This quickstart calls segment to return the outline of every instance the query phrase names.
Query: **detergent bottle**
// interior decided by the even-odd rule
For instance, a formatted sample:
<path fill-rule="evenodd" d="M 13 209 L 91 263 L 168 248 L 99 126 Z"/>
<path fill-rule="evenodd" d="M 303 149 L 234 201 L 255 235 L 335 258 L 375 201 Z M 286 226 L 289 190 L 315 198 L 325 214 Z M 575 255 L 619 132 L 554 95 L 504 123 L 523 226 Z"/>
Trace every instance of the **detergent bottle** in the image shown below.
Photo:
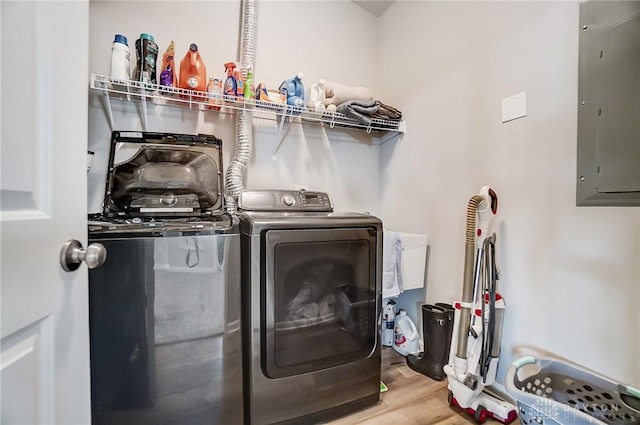
<path fill-rule="evenodd" d="M 383 310 L 381 339 L 382 345 L 387 346 L 392 346 L 394 339 L 395 311 L 395 301 L 390 299 L 387 302 Z"/>
<path fill-rule="evenodd" d="M 291 106 L 304 107 L 304 87 L 302 82 L 303 74 L 302 72 L 298 72 L 296 76 L 290 79 L 288 79 L 282 82 L 279 89 L 284 96 L 286 92 L 286 103 Z"/>
<path fill-rule="evenodd" d="M 130 76 L 130 53 L 127 38 L 126 36 L 120 34 L 116 34 L 112 47 L 112 56 L 110 76 L 115 79 L 122 80 L 129 80 Z"/>
<path fill-rule="evenodd" d="M 265 84 L 263 83 L 259 83 L 256 89 L 256 94 L 255 92 L 256 98 L 257 100 L 262 101 L 268 102 L 272 100 L 270 98 L 268 92 L 268 91 Z"/>
<path fill-rule="evenodd" d="M 198 51 L 198 46 L 194 43 L 192 43 L 184 58 L 180 61 L 179 86 L 181 88 L 205 92 L 207 88 L 206 67 Z"/>
<path fill-rule="evenodd" d="M 313 110 L 317 112 L 323 112 L 325 108 L 324 101 L 325 103 L 325 90 L 324 88 L 325 80 L 320 78 L 319 82 L 309 87 L 305 93 L 305 107 Z"/>
<path fill-rule="evenodd" d="M 419 336 L 418 332 L 413 322 L 403 309 L 400 309 L 395 319 L 393 348 L 404 357 L 410 354 L 415 354 L 419 352 L 419 344 L 418 340 Z"/>
<path fill-rule="evenodd" d="M 224 84 L 223 88 L 223 92 L 224 96 L 235 97 L 237 93 L 236 90 L 237 85 L 236 83 L 236 79 L 234 75 L 236 66 L 235 62 L 229 62 L 224 65 L 225 67 L 225 72 L 227 73 L 227 77 Z"/>
<path fill-rule="evenodd" d="M 253 70 L 251 65 L 250 64 L 247 70 L 247 75 L 244 87 L 244 98 L 247 99 L 254 99 L 256 98 L 256 94 L 254 82 L 253 77 Z"/>
<path fill-rule="evenodd" d="M 134 72 L 134 81 L 140 81 L 146 84 L 157 84 L 156 73 L 156 66 L 158 51 L 158 47 L 152 35 L 146 33 L 142 33 L 135 43 L 137 57 L 136 66 Z"/>
<path fill-rule="evenodd" d="M 234 71 L 234 77 L 236 84 L 236 97 L 240 98 L 244 98 L 244 81 L 243 77 L 242 72 L 238 67 L 236 64 L 236 67 Z"/>
<path fill-rule="evenodd" d="M 206 109 L 217 110 L 217 111 L 221 110 L 223 89 L 221 80 L 211 77 L 208 84 L 207 89 L 209 96 L 208 104 Z"/>
<path fill-rule="evenodd" d="M 175 67 L 175 44 L 173 40 L 168 47 L 163 56 L 162 65 L 162 69 L 160 75 L 160 85 L 168 87 L 178 87 L 177 74 Z"/>

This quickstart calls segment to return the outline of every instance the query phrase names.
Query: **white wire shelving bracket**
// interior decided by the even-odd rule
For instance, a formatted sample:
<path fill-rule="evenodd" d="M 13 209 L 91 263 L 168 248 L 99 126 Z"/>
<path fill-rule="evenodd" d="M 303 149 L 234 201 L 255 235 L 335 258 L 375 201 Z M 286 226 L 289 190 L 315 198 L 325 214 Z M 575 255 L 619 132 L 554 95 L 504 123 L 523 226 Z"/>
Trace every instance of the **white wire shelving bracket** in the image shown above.
<path fill-rule="evenodd" d="M 221 110 L 212 109 L 213 97 L 209 93 L 178 88 L 168 87 L 136 81 L 114 79 L 105 75 L 91 74 L 91 89 L 102 92 L 107 116 L 111 130 L 115 129 L 114 120 L 111 103 L 112 99 L 130 102 L 140 102 L 142 110 L 142 122 L 144 131 L 148 131 L 148 124 L 147 103 L 170 106 L 186 107 L 200 111 L 215 113 L 228 113 L 237 110 L 251 110 L 255 118 L 275 120 L 278 126 L 278 133 L 281 134 L 283 126 L 286 121 L 326 125 L 330 128 L 338 127 L 359 129 L 370 133 L 374 130 L 383 142 L 405 132 L 405 121 L 385 120 L 373 118 L 370 125 L 363 124 L 343 114 L 335 112 L 318 112 L 311 109 L 264 101 L 223 96 L 221 104 Z"/>

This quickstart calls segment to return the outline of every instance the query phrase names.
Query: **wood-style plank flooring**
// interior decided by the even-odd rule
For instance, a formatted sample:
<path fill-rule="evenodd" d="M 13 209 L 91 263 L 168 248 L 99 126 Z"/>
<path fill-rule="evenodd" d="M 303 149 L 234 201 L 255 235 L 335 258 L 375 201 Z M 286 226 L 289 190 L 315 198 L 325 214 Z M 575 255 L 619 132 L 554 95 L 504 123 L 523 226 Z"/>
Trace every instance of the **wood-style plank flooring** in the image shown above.
<path fill-rule="evenodd" d="M 475 424 L 473 418 L 460 410 L 449 406 L 447 400 L 448 393 L 446 380 L 439 382 L 433 380 L 421 374 L 415 372 L 406 366 L 405 358 L 389 347 L 383 347 L 382 356 L 382 380 L 389 389 L 381 395 L 381 400 L 375 405 L 336 420 L 328 422 L 325 425 L 388 425 L 392 424 L 405 425 L 460 425 Z M 495 425 L 500 423 L 492 419 L 488 419 L 486 425 Z M 517 420 L 513 424 L 518 425 L 521 423 Z"/>

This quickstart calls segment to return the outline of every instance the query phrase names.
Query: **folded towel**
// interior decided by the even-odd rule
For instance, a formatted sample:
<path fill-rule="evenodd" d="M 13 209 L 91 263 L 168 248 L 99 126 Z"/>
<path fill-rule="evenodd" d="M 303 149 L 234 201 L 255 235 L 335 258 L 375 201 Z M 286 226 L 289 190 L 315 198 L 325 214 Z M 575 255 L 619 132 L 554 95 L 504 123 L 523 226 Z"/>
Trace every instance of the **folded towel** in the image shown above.
<path fill-rule="evenodd" d="M 383 231 L 383 260 L 382 283 L 382 299 L 396 297 L 403 291 L 402 284 L 401 265 L 402 243 L 401 238 L 398 232 L 388 231 Z"/>
<path fill-rule="evenodd" d="M 345 102 L 344 102 L 337 106 L 337 112 L 341 113 L 356 120 L 360 123 L 367 126 L 371 124 L 371 115 L 378 111 L 380 104 L 374 100 L 350 100 Z"/>
<path fill-rule="evenodd" d="M 385 120 L 398 121 L 402 119 L 402 112 L 395 108 L 391 106 L 385 104 L 381 102 L 379 102 L 380 107 L 376 112 L 372 114 L 373 119 L 374 118 Z"/>
<path fill-rule="evenodd" d="M 354 99 L 371 100 L 374 96 L 369 88 L 358 86 L 351 86 L 331 81 L 325 81 L 324 87 L 325 95 L 325 106 L 332 105 L 338 105 L 344 102 Z"/>

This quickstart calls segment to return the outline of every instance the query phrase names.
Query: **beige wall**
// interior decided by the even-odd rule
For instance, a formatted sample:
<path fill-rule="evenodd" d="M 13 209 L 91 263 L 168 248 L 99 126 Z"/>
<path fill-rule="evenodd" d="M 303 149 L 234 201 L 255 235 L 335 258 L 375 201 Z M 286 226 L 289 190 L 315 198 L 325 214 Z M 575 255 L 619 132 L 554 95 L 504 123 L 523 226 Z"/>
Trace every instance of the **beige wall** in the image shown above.
<path fill-rule="evenodd" d="M 284 79 L 291 78 L 300 70 L 304 73 L 304 83 L 310 85 L 323 78 L 353 85 L 373 86 L 374 73 L 370 72 L 379 47 L 375 42 L 378 20 L 354 3 L 342 1 L 302 2 L 265 1 L 258 3 L 258 35 L 255 76 L 256 84 L 263 81 L 269 89 L 276 89 Z M 254 124 L 255 153 L 246 178 L 246 187 L 250 189 L 267 188 L 293 189 L 295 185 L 305 185 L 314 190 L 328 191 L 332 196 L 337 209 L 378 212 L 379 148 L 372 137 L 361 131 L 355 132 L 285 123 L 282 133 L 278 133 L 277 122 L 265 119 L 255 119 Z M 100 74 L 109 74 L 112 41 L 116 32 L 128 36 L 132 57 L 135 61 L 134 41 L 143 32 L 153 34 L 162 54 L 172 39 L 176 44 L 176 62 L 180 61 L 193 41 L 198 45 L 209 76 L 224 78 L 224 62 L 238 59 L 241 1 L 164 1 L 154 2 L 92 1 L 90 5 L 90 72 Z M 161 107 L 149 105 L 149 131 L 214 134 L 223 140 L 224 167 L 228 165 L 235 147 L 235 118 L 231 115 L 193 112 L 187 109 Z M 94 94 L 89 101 L 89 149 L 96 151 L 93 167 L 89 175 L 89 212 L 99 212 L 103 196 L 110 132 L 101 97 Z M 139 106 L 120 102 L 112 102 L 116 130 L 142 130 Z"/>
<path fill-rule="evenodd" d="M 380 215 L 390 229 L 430 234 L 431 250 L 427 292 L 427 302 L 451 301 L 461 295 L 464 253 L 464 217 L 467 200 L 484 185 L 492 185 L 500 197 L 499 215 L 493 225 L 498 234 L 498 256 L 507 308 L 500 377 L 521 346 L 531 345 L 568 358 L 620 380 L 640 386 L 640 216 L 636 208 L 575 208 L 578 4 L 570 2 L 397 2 L 379 19 L 350 2 L 283 2 L 261 1 L 256 80 L 274 88 L 300 69 L 309 85 L 321 77 L 373 88 L 377 97 L 405 112 L 408 132 L 403 138 L 377 146 L 361 133 L 327 131 L 314 127 L 293 126 L 279 136 L 272 121 L 256 120 L 254 157 L 247 178 L 247 187 L 292 188 L 296 183 L 331 192 L 339 210 L 368 210 Z M 154 33 L 162 51 L 172 38 L 177 42 L 179 59 L 192 41 L 198 43 L 209 70 L 222 77 L 223 63 L 237 56 L 240 2 L 91 2 L 91 72 L 108 74 L 112 34 L 123 31 L 133 42 L 140 32 Z M 233 117 L 151 107 L 150 129 L 156 131 L 211 132 L 224 140 L 225 166 L 234 150 Z M 98 153 L 89 177 L 89 211 L 99 211 L 110 130 L 99 97 L 90 98 L 89 147 Z M 504 124 L 500 122 L 500 99 L 526 90 L 528 117 Z M 141 129 L 140 119 L 132 105 L 115 105 L 116 129 Z"/>
<path fill-rule="evenodd" d="M 464 252 L 464 218 L 467 200 L 484 185 L 492 185 L 499 197 L 499 212 L 493 226 L 498 235 L 498 261 L 502 273 L 501 288 L 507 303 L 500 381 L 508 364 L 527 344 L 565 357 L 623 381 L 640 386 L 640 319 L 638 301 L 640 294 L 640 232 L 638 208 L 577 208 L 575 204 L 578 43 L 578 3 L 568 2 L 399 2 L 393 5 L 381 18 L 381 49 L 385 53 L 384 86 L 387 96 L 407 113 L 408 133 L 400 142 L 384 144 L 381 151 L 382 215 L 387 225 L 401 230 L 428 233 L 432 240 L 427 292 L 427 302 L 450 301 L 461 296 Z M 501 99 L 525 91 L 528 117 L 501 124 Z"/>

